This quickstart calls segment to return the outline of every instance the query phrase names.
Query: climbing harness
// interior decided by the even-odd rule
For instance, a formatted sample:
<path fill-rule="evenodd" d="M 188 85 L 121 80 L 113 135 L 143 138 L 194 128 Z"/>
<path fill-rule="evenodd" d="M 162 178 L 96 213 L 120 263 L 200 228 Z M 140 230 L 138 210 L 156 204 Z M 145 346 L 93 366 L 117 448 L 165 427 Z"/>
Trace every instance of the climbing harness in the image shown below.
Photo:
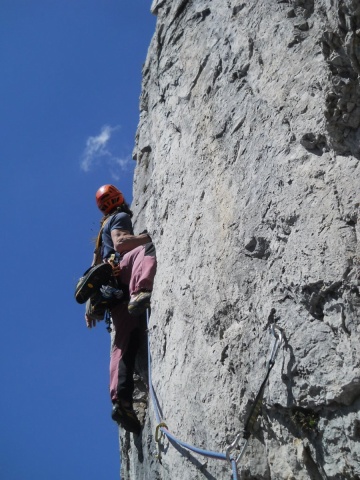
<path fill-rule="evenodd" d="M 162 459 L 161 454 L 161 439 L 166 436 L 171 443 L 175 443 L 186 449 L 207 457 L 228 461 L 232 468 L 232 480 L 238 480 L 237 466 L 241 459 L 244 453 L 254 425 L 261 409 L 263 395 L 270 372 L 274 365 L 277 352 L 282 342 L 282 331 L 277 325 L 272 324 L 270 328 L 271 333 L 274 335 L 275 339 L 268 364 L 267 372 L 250 412 L 244 428 L 243 433 L 239 433 L 232 444 L 227 448 L 226 453 L 221 453 L 198 448 L 180 440 L 170 433 L 166 424 L 161 417 L 161 411 L 154 389 L 152 382 L 151 364 L 150 341 L 148 337 L 148 369 L 149 389 L 157 424 L 155 432 L 155 440 L 157 444 L 157 452 L 156 457 L 160 463 Z M 233 452 L 238 446 L 242 436 L 246 440 L 237 458 L 233 457 Z M 149 309 L 146 310 L 147 322 L 149 328 Z"/>
<path fill-rule="evenodd" d="M 257 395 L 248 415 L 243 431 L 238 433 L 234 441 L 227 449 L 226 454 L 229 461 L 232 457 L 231 456 L 235 449 L 237 449 L 242 437 L 245 441 L 243 444 L 239 454 L 236 459 L 236 464 L 239 464 L 247 446 L 250 437 L 253 432 L 253 428 L 261 410 L 263 397 L 267 381 L 271 371 L 275 363 L 276 356 L 279 348 L 283 340 L 282 330 L 275 324 L 271 324 L 270 331 L 275 338 L 269 360 L 267 364 L 267 371 L 264 379 L 261 385 Z"/>

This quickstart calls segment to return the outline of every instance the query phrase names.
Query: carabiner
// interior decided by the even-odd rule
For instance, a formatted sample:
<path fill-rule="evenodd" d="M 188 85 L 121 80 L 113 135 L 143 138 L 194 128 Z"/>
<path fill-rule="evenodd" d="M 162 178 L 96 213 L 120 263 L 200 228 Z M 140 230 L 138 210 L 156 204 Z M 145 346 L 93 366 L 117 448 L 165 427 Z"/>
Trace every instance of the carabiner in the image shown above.
<path fill-rule="evenodd" d="M 161 422 L 156 426 L 155 433 L 155 440 L 156 442 L 160 442 L 161 439 L 164 435 L 162 431 L 160 429 L 163 427 L 167 429 L 169 429 L 168 428 L 165 422 Z"/>
<path fill-rule="evenodd" d="M 268 364 L 269 366 L 273 364 L 278 351 L 280 345 L 281 345 L 283 338 L 283 334 L 281 328 L 279 327 L 275 324 L 271 324 L 270 327 L 270 331 L 271 333 L 275 338 L 270 357 Z"/>
<path fill-rule="evenodd" d="M 162 463 L 161 446 L 161 440 L 163 436 L 164 438 L 164 434 L 161 430 L 162 426 L 163 427 L 167 429 L 169 428 L 167 426 L 163 421 L 156 426 L 155 435 L 155 440 L 157 444 L 157 453 L 155 454 L 155 458 L 159 461 L 160 465 Z"/>
<path fill-rule="evenodd" d="M 226 450 L 226 457 L 228 461 L 229 461 L 231 465 L 234 459 L 234 458 L 231 453 L 231 452 L 237 448 L 240 442 L 240 440 L 243 436 L 242 433 L 238 433 L 238 434 L 233 442 Z M 248 443 L 248 438 L 246 438 L 244 443 L 239 454 L 235 460 L 236 465 L 239 463 L 244 453 Z"/>
<path fill-rule="evenodd" d="M 231 455 L 231 451 L 235 449 L 238 445 L 240 441 L 241 437 L 241 433 L 239 432 L 235 439 L 229 446 L 226 450 L 226 456 L 227 460 L 231 463 L 232 459 Z"/>

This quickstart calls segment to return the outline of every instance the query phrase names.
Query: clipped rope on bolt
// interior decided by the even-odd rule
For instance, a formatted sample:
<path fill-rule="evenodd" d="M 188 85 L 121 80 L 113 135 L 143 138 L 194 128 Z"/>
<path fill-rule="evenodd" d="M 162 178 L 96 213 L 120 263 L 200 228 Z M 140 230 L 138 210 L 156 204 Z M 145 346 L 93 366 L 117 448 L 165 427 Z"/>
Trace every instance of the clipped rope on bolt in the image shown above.
<path fill-rule="evenodd" d="M 244 453 L 250 436 L 261 407 L 262 398 L 270 372 L 274 365 L 277 352 L 282 340 L 282 332 L 280 328 L 273 324 L 271 327 L 271 332 L 275 337 L 275 341 L 268 364 L 268 370 L 254 403 L 247 421 L 244 428 L 243 434 L 239 433 L 232 444 L 227 448 L 226 453 L 220 453 L 208 450 L 198 448 L 180 440 L 170 433 L 166 424 L 161 417 L 160 408 L 154 390 L 152 382 L 150 342 L 148 337 L 148 369 L 149 389 L 152 402 L 154 407 L 154 411 L 157 422 L 155 433 L 155 439 L 158 445 L 158 452 L 156 456 L 161 464 L 161 439 L 163 435 L 184 448 L 204 456 L 221 460 L 227 460 L 231 465 L 233 480 L 238 480 L 237 464 L 239 463 Z M 242 435 L 246 440 L 239 455 L 235 460 L 232 453 L 238 446 Z M 147 320 L 147 327 L 149 327 L 149 309 L 146 310 Z M 276 336 L 275 329 L 280 333 Z"/>
<path fill-rule="evenodd" d="M 160 410 L 153 386 L 152 379 L 151 363 L 150 342 L 148 339 L 148 369 L 149 389 L 152 402 L 157 423 L 155 434 L 155 438 L 158 446 L 158 450 L 156 457 L 161 463 L 161 436 L 160 432 L 169 439 L 181 446 L 189 450 L 204 456 L 221 460 L 228 460 L 226 453 L 220 453 L 208 450 L 198 448 L 180 440 L 169 432 L 168 428 L 164 421 L 162 420 Z M 236 468 L 236 463 L 234 459 L 230 458 L 229 460 L 233 473 L 233 480 L 238 480 Z M 147 324 L 149 327 L 149 312 L 147 309 Z"/>
<path fill-rule="evenodd" d="M 167 429 L 168 428 L 165 422 L 161 422 L 156 426 L 155 435 L 155 441 L 157 444 L 158 453 L 155 455 L 159 462 L 162 463 L 161 446 L 161 440 L 164 435 L 164 434 L 161 430 L 162 427 Z"/>
<path fill-rule="evenodd" d="M 233 451 L 238 448 L 241 439 L 242 437 L 245 441 L 236 460 L 236 464 L 239 463 L 244 453 L 248 443 L 249 438 L 253 432 L 253 428 L 258 417 L 262 406 L 263 397 L 267 381 L 271 371 L 275 363 L 276 356 L 279 348 L 283 340 L 283 334 L 281 329 L 275 324 L 271 324 L 270 331 L 275 338 L 270 357 L 267 365 L 267 371 L 254 402 L 248 415 L 243 431 L 238 433 L 233 443 L 227 448 L 226 454 L 229 461 L 232 457 L 231 456 Z"/>

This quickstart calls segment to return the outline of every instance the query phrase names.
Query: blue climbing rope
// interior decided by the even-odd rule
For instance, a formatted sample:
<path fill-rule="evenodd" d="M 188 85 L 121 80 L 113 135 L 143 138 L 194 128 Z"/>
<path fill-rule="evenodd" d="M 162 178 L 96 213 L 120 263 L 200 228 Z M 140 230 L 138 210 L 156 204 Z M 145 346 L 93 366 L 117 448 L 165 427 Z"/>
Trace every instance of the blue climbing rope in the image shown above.
<path fill-rule="evenodd" d="M 238 480 L 237 467 L 237 463 L 235 459 L 231 459 L 231 464 L 232 470 L 233 480 Z"/>
<path fill-rule="evenodd" d="M 274 324 L 272 324 L 270 330 L 275 337 L 275 341 L 273 346 L 268 364 L 267 372 L 256 398 L 245 426 L 243 434 L 239 433 L 232 444 L 228 447 L 225 454 L 198 448 L 180 440 L 169 432 L 166 423 L 162 421 L 158 401 L 153 387 L 152 380 L 150 344 L 149 334 L 148 337 L 148 368 L 149 390 L 154 409 L 155 416 L 158 424 L 156 428 L 155 439 L 159 447 L 158 458 L 161 462 L 160 439 L 159 431 L 170 440 L 187 449 L 201 455 L 212 458 L 229 461 L 231 466 L 233 480 L 238 480 L 237 464 L 241 459 L 245 451 L 252 428 L 260 411 L 264 389 L 270 373 L 274 365 L 277 352 L 282 341 L 282 330 Z M 240 454 L 234 459 L 232 453 L 238 446 L 241 436 L 246 440 L 242 448 Z M 147 308 L 147 326 L 149 331 L 149 311 Z"/>
<path fill-rule="evenodd" d="M 201 455 L 206 456 L 212 458 L 223 460 L 227 460 L 226 455 L 226 454 L 219 453 L 207 450 L 204 450 L 189 444 L 180 440 L 168 431 L 165 427 L 160 427 L 161 431 L 169 438 L 181 446 L 192 451 Z"/>
<path fill-rule="evenodd" d="M 171 440 L 184 448 L 204 456 L 221 460 L 229 460 L 227 453 L 220 453 L 208 450 L 201 449 L 180 440 L 172 434 L 168 430 L 165 423 L 161 419 L 160 411 L 157 399 L 154 390 L 152 381 L 151 364 L 150 341 L 148 335 L 148 369 L 149 389 L 151 398 L 154 408 L 155 417 L 158 424 L 157 431 L 159 430 L 167 437 Z M 230 461 L 232 469 L 233 480 L 238 480 L 236 460 L 231 457 Z M 149 327 L 149 313 L 147 309 L 147 324 Z M 158 433 L 156 433 L 156 441 L 159 441 L 158 437 Z"/>

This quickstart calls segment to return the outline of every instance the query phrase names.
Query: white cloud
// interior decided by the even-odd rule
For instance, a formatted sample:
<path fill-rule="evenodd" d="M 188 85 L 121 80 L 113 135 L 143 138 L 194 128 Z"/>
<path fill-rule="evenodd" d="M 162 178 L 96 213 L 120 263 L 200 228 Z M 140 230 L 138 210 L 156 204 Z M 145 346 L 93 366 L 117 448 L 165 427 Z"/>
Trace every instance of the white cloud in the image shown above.
<path fill-rule="evenodd" d="M 109 163 L 111 164 L 111 170 L 110 168 L 112 178 L 116 181 L 117 181 L 121 180 L 121 176 L 118 171 L 120 171 L 124 172 L 129 170 L 132 162 L 133 161 L 130 155 L 129 156 L 122 158 L 115 158 L 109 159 Z"/>
<path fill-rule="evenodd" d="M 119 125 L 113 127 L 106 125 L 101 128 L 100 134 L 96 136 L 90 136 L 87 140 L 85 149 L 81 158 L 80 166 L 83 171 L 88 172 L 94 165 L 98 164 L 101 160 L 105 160 L 111 164 L 116 163 L 120 160 L 119 166 L 123 168 L 121 163 L 123 160 L 116 158 L 109 147 L 109 143 L 114 133 L 120 129 Z"/>

